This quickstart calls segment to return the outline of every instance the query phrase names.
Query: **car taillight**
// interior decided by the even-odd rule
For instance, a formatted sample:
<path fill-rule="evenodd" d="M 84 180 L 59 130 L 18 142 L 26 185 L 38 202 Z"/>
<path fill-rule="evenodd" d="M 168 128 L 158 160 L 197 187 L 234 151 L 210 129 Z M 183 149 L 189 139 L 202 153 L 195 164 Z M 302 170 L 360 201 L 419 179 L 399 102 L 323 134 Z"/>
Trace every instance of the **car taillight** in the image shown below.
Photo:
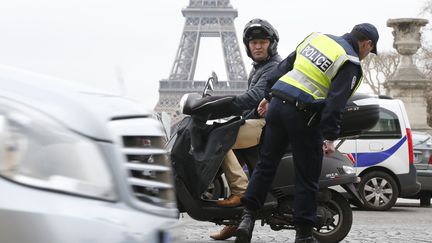
<path fill-rule="evenodd" d="M 432 156 L 431 154 L 428 162 L 429 165 L 432 165 Z"/>
<path fill-rule="evenodd" d="M 409 161 L 410 164 L 414 164 L 414 154 L 413 149 L 412 134 L 410 128 L 406 128 L 407 139 L 408 145 Z"/>
<path fill-rule="evenodd" d="M 354 157 L 351 153 L 345 155 L 349 158 L 347 159 L 351 159 L 350 160 L 354 166 L 356 162 L 356 161 Z"/>

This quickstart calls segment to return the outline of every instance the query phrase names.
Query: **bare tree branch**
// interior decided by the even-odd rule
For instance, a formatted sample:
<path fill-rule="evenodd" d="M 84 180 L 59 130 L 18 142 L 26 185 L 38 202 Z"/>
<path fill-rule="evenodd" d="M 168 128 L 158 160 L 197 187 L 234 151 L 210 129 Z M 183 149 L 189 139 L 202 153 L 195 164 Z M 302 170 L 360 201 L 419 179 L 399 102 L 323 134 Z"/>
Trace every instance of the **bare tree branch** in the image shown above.
<path fill-rule="evenodd" d="M 385 94 L 385 90 L 383 87 L 384 82 L 390 78 L 395 72 L 400 60 L 398 54 L 394 51 L 389 52 L 385 52 L 381 53 L 380 52 L 378 56 L 374 55 L 368 55 L 362 62 L 362 66 L 364 75 L 363 80 L 371 89 L 373 93 L 378 95 Z"/>
<path fill-rule="evenodd" d="M 426 2 L 425 0 L 424 5 L 420 13 L 422 15 L 428 15 L 432 14 L 432 1 L 430 0 L 427 1 Z"/>
<path fill-rule="evenodd" d="M 432 25 L 431 21 L 432 13 L 432 0 L 425 1 L 422 9 L 421 14 L 429 20 L 429 24 L 423 29 L 422 40 L 423 43 L 418 55 L 417 56 L 417 62 L 416 62 L 420 69 L 426 76 L 427 80 L 432 80 Z M 426 92 L 427 114 L 427 122 L 430 127 L 432 127 L 432 85 L 429 85 Z"/>
<path fill-rule="evenodd" d="M 418 54 L 415 57 L 415 62 L 419 68 L 425 75 L 427 79 L 432 80 L 432 47 L 431 45 L 428 45 L 424 46 L 420 49 Z"/>

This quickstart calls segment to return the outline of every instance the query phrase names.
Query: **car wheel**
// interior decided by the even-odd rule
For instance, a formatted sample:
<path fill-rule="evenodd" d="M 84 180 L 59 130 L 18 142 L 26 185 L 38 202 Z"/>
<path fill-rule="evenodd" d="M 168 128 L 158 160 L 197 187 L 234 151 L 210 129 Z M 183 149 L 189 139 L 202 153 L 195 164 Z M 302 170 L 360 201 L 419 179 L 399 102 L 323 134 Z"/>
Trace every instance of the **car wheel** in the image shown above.
<path fill-rule="evenodd" d="M 374 171 L 366 174 L 361 177 L 361 180 L 358 186 L 358 190 L 363 202 L 362 208 L 370 210 L 378 211 L 382 211 L 387 210 L 394 206 L 399 195 L 399 191 L 396 183 L 392 176 L 384 172 L 380 171 Z"/>

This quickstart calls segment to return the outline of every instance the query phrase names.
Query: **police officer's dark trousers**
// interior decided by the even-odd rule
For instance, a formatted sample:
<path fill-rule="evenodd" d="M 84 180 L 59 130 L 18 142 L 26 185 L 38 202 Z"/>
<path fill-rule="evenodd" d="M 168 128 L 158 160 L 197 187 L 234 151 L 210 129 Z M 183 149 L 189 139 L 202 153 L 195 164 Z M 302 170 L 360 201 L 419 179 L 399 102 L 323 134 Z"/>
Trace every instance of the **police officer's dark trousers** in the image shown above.
<path fill-rule="evenodd" d="M 323 153 L 322 149 L 323 139 L 318 127 L 310 127 L 306 126 L 308 117 L 304 111 L 300 111 L 293 103 L 286 102 L 274 96 L 270 103 L 266 118 L 266 126 L 263 135 L 260 153 L 260 160 L 257 164 L 250 181 L 245 195 L 242 200 L 243 204 L 248 208 L 252 210 L 257 210 L 262 207 L 273 180 L 280 161 L 288 145 L 291 143 L 295 168 L 295 185 L 294 214 L 297 225 L 314 226 L 316 219 L 316 195 L 319 188 L 318 183 L 321 169 Z"/>

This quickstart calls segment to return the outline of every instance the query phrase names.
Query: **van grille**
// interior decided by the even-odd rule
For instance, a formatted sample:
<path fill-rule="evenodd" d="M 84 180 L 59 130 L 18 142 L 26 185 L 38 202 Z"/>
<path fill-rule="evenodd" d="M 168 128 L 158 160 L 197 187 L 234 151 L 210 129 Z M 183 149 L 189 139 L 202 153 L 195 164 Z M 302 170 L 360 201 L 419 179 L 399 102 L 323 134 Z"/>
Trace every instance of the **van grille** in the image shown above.
<path fill-rule="evenodd" d="M 170 204 L 175 201 L 172 179 L 172 170 L 171 172 L 169 157 L 166 150 L 162 149 L 166 140 L 161 137 L 135 136 L 122 136 L 124 148 L 122 150 L 125 155 L 127 160 L 126 165 L 128 172 L 128 182 L 131 187 L 135 197 L 142 201 L 155 204 L 166 207 L 175 206 Z"/>
<path fill-rule="evenodd" d="M 125 162 L 124 166 L 127 172 L 127 183 L 134 197 L 140 201 L 167 208 L 176 208 L 176 199 L 173 186 L 173 179 L 170 157 L 164 147 L 166 140 L 163 132 L 158 133 L 153 130 L 161 129 L 156 120 L 147 118 L 138 118 L 140 119 L 118 120 L 112 122 L 115 131 L 120 139 L 119 143 L 121 151 L 125 158 Z"/>

